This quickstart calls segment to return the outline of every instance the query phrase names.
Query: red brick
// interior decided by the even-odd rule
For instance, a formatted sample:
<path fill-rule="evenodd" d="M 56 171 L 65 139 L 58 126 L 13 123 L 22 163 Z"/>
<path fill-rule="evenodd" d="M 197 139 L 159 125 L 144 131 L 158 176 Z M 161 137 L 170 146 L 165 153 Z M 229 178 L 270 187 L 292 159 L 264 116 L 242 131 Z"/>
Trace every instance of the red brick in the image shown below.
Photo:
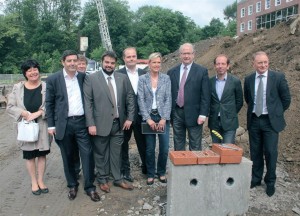
<path fill-rule="evenodd" d="M 220 160 L 220 164 L 236 164 L 241 163 L 242 157 L 243 156 L 221 156 Z"/>
<path fill-rule="evenodd" d="M 169 155 L 170 159 L 173 163 L 175 165 L 188 165 L 197 164 L 197 157 L 193 152 L 189 151 L 170 151 Z"/>
<path fill-rule="evenodd" d="M 219 144 L 213 144 L 212 147 L 212 151 L 213 151 L 218 154 L 222 157 L 223 156 L 242 156 L 243 154 L 243 149 L 234 144 L 224 144 L 224 146 L 223 146 Z M 235 149 L 232 149 L 224 147 L 225 146 L 227 146 L 230 147 Z M 235 150 L 236 149 L 238 150 Z"/>
<path fill-rule="evenodd" d="M 193 151 L 193 152 L 197 157 L 197 163 L 200 164 L 218 164 L 220 161 L 220 155 L 219 155 L 211 150 L 206 150 L 204 151 Z"/>

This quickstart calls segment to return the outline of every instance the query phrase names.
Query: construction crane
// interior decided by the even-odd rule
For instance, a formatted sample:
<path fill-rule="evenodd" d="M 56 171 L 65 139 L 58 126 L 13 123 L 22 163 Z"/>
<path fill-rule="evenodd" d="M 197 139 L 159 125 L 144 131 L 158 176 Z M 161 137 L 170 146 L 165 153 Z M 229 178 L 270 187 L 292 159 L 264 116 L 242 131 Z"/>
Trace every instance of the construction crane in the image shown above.
<path fill-rule="evenodd" d="M 107 50 L 112 50 L 112 45 L 109 33 L 108 26 L 105 13 L 103 4 L 102 0 L 94 0 L 96 4 L 98 12 L 99 18 L 99 26 L 100 34 L 102 42 L 103 47 Z"/>

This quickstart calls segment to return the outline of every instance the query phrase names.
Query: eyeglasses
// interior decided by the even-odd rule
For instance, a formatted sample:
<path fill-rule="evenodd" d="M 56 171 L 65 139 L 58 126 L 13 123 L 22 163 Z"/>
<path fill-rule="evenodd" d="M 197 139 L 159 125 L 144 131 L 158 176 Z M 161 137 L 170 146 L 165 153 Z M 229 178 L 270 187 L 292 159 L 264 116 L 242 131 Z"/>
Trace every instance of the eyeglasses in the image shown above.
<path fill-rule="evenodd" d="M 193 55 L 194 53 L 195 52 L 190 53 L 190 52 L 186 53 L 179 53 L 182 55 Z"/>

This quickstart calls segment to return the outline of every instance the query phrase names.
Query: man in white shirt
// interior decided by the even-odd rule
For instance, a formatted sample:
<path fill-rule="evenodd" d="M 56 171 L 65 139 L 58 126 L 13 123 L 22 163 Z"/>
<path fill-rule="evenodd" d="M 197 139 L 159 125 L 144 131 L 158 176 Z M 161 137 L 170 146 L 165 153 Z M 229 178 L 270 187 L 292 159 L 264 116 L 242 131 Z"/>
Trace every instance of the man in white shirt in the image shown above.
<path fill-rule="evenodd" d="M 147 174 L 146 163 L 145 164 L 146 151 L 145 138 L 141 131 L 141 127 L 142 117 L 138 113 L 137 96 L 137 92 L 139 77 L 147 72 L 137 67 L 137 55 L 136 48 L 132 47 L 127 47 L 123 52 L 123 59 L 126 66 L 117 72 L 127 75 L 130 81 L 133 90 L 135 94 L 134 103 L 135 101 L 135 115 L 134 120 L 130 128 L 124 131 L 124 141 L 122 145 L 122 159 L 121 172 L 124 179 L 128 181 L 133 182 L 134 178 L 132 177 L 130 172 L 129 153 L 129 142 L 131 137 L 133 131 L 134 135 L 140 157 L 141 161 L 142 174 Z"/>

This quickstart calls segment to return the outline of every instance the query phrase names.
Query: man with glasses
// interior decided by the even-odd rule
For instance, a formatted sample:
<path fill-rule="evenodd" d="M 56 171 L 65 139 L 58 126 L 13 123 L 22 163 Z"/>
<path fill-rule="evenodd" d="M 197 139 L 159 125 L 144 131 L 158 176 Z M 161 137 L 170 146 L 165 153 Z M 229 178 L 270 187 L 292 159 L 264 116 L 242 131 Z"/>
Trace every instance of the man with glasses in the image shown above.
<path fill-rule="evenodd" d="M 188 131 L 189 141 L 189 150 L 197 151 L 202 149 L 201 145 L 203 124 L 205 121 L 209 111 L 211 90 L 210 89 L 208 74 L 207 69 L 200 65 L 193 62 L 195 54 L 193 45 L 189 43 L 185 43 L 179 47 L 181 63 L 168 71 L 171 80 L 172 96 L 172 118 L 174 145 L 174 149 L 177 151 L 185 150 L 186 138 L 186 130 Z"/>

